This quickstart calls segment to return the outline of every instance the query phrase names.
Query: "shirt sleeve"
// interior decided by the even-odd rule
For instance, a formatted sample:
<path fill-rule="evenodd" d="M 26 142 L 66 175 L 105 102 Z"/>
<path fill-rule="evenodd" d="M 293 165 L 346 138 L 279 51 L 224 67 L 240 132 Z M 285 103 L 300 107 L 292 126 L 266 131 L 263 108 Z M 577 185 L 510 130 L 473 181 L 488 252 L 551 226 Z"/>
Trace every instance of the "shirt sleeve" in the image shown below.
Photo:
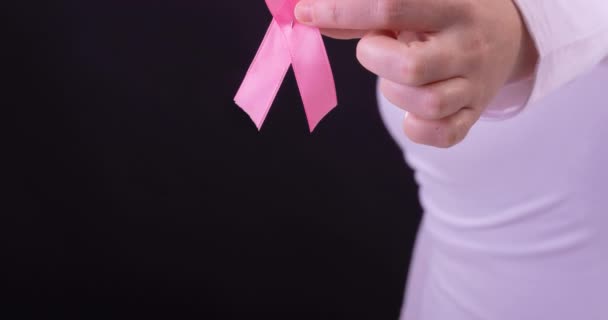
<path fill-rule="evenodd" d="M 538 50 L 539 58 L 534 74 L 528 79 L 506 85 L 486 109 L 482 117 L 488 119 L 502 119 L 512 117 L 528 106 L 548 95 L 561 87 L 593 69 L 601 63 L 608 63 L 608 0 L 513 0 L 518 7 Z"/>

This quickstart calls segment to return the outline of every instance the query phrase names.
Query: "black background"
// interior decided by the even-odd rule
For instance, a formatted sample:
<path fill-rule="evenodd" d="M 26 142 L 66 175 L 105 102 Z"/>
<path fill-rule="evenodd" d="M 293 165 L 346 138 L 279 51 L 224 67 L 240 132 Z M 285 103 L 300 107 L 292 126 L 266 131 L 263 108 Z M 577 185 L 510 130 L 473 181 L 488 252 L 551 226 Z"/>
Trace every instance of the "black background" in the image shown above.
<path fill-rule="evenodd" d="M 290 72 L 260 133 L 232 100 L 271 19 L 262 1 L 156 0 L 58 0 L 45 2 L 5 1 L 2 9 L 10 34 L 2 42 L 3 77 L 11 83 L 3 95 L 3 110 L 9 115 L 3 158 L 8 159 L 3 180 L 10 190 L 2 206 L 1 261 L 2 274 L 0 318 L 63 318 L 104 319 L 148 317 L 218 319 L 397 319 L 411 251 L 420 216 L 415 184 L 399 150 L 382 125 L 375 103 L 375 78 L 355 62 L 355 41 L 326 40 L 337 84 L 340 105 L 310 135 L 293 76 Z"/>

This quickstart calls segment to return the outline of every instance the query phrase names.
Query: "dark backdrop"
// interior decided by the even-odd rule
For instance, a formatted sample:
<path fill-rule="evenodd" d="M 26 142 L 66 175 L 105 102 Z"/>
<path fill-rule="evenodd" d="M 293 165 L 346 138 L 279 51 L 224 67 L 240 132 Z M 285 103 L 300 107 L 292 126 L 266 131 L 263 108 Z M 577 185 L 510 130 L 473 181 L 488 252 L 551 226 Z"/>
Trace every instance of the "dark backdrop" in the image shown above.
<path fill-rule="evenodd" d="M 156 0 L 80 0 L 30 1 L 5 1 L 2 10 L 10 34 L 3 39 L 3 77 L 10 82 L 2 107 L 9 116 L 3 158 L 8 159 L 3 180 L 11 190 L 2 205 L 1 318 L 70 318 L 91 319 L 140 318 L 158 315 L 172 319 L 396 319 L 400 307 L 410 254 L 420 214 L 414 183 L 398 149 L 385 130 L 375 107 L 375 79 L 358 65 L 354 55 L 356 42 L 326 41 L 338 88 L 339 106 L 310 135 L 293 76 L 290 72 L 260 133 L 242 111 L 231 101 L 271 19 L 262 1 Z"/>

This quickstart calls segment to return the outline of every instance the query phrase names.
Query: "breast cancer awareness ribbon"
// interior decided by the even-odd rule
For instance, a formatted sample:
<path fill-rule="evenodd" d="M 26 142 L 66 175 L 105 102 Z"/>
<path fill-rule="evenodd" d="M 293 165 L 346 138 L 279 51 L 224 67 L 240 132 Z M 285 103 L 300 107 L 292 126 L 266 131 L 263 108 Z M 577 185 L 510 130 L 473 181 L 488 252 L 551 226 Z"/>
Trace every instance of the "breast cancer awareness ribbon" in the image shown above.
<path fill-rule="evenodd" d="M 267 5 L 273 17 L 271 24 L 245 77 L 234 99 L 236 104 L 242 108 L 250 117 L 256 125 L 260 129 L 290 66 L 293 68 L 311 133 L 322 118 L 330 112 L 337 104 L 336 90 L 332 72 L 324 44 L 319 30 L 299 23 L 295 20 L 294 10 L 298 0 L 266 0 Z"/>

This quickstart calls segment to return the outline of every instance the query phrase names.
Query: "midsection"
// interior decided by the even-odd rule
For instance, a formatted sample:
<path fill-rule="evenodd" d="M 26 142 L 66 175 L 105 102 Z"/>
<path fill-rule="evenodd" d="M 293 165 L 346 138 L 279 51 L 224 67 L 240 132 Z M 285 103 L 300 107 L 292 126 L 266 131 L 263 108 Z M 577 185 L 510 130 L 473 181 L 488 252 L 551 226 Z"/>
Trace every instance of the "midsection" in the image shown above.
<path fill-rule="evenodd" d="M 513 118 L 500 121 L 481 121 L 476 124 L 463 142 L 450 149 L 440 149 L 414 144 L 405 137 L 401 128 L 404 112 L 380 97 L 380 109 L 387 128 L 403 149 L 407 162 L 416 171 L 416 179 L 420 187 L 420 199 L 426 214 L 428 232 L 432 233 L 435 240 L 462 250 L 488 251 L 497 254 L 522 256 L 564 251 L 569 248 L 597 243 L 594 239 L 603 237 L 604 249 L 608 253 L 608 214 L 603 214 L 608 208 L 608 100 L 608 67 L 602 66 L 529 107 Z"/>
<path fill-rule="evenodd" d="M 425 215 L 420 236 L 427 242 L 414 258 L 415 264 L 427 266 L 423 274 L 410 274 L 410 280 L 425 276 L 424 286 L 409 286 L 410 295 L 420 296 L 417 319 L 441 319 L 448 315 L 453 319 L 606 319 L 608 307 L 603 300 L 608 292 L 608 192 L 608 67 L 602 66 L 507 120 L 478 122 L 463 142 L 451 149 L 438 149 L 411 143 L 402 132 L 404 112 L 380 97 L 380 110 L 387 129 L 402 148 L 407 162 L 415 171 Z"/>

